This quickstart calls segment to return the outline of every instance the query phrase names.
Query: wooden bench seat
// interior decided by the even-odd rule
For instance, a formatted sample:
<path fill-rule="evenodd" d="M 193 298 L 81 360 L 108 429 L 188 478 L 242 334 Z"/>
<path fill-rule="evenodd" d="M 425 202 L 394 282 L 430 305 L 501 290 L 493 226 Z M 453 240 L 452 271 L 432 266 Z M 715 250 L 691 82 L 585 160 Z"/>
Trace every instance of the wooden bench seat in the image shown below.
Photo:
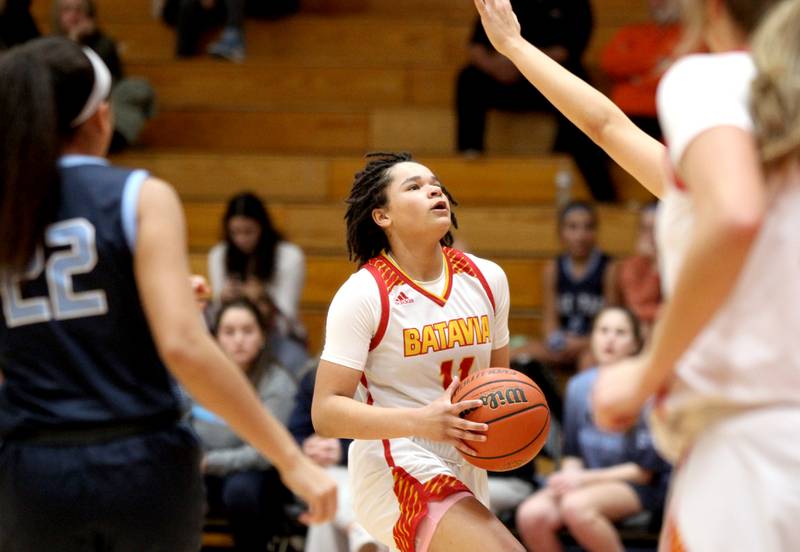
<path fill-rule="evenodd" d="M 478 254 L 516 257 L 547 256 L 555 254 L 560 248 L 556 227 L 556 209 L 551 206 L 504 206 L 466 207 L 457 210 L 460 228 L 455 235 Z M 277 226 L 284 231 L 287 237 L 305 249 L 309 254 L 345 252 L 344 204 L 294 204 L 272 203 L 270 210 Z M 638 222 L 638 214 L 621 207 L 599 207 L 600 218 L 599 245 L 611 253 L 626 253 L 632 251 Z M 198 252 L 206 251 L 219 239 L 224 202 L 186 202 L 184 206 L 187 218 L 190 250 Z"/>
<path fill-rule="evenodd" d="M 184 200 L 223 202 L 239 190 L 253 190 L 269 202 L 343 202 L 349 193 L 355 173 L 363 167 L 365 162 L 362 156 L 338 157 L 303 155 L 256 155 L 209 153 L 146 152 L 133 150 L 113 157 L 115 163 L 122 166 L 144 168 L 173 185 Z M 473 160 L 455 156 L 440 157 L 424 156 L 418 160 L 433 170 L 462 206 L 499 205 L 553 204 L 555 200 L 555 174 L 563 166 L 572 172 L 575 182 L 572 195 L 588 199 L 588 192 L 569 157 L 545 155 L 533 157 L 489 157 Z"/>

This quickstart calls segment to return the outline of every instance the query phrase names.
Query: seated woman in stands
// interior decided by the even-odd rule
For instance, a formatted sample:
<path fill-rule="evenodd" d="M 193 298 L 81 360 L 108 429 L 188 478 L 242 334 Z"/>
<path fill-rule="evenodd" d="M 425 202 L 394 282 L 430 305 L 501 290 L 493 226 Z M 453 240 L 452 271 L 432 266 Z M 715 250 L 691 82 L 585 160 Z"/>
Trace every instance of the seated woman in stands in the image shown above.
<path fill-rule="evenodd" d="M 118 152 L 136 141 L 148 120 L 155 116 L 155 91 L 147 80 L 137 77 L 126 77 L 119 54 L 117 42 L 100 28 L 97 21 L 97 6 L 95 0 L 53 0 L 51 33 L 57 35 L 66 37 L 75 42 L 94 51 L 105 63 L 111 73 L 113 81 L 110 99 L 114 113 L 114 132 L 110 149 L 111 153 Z"/>
<path fill-rule="evenodd" d="M 230 523 L 237 551 L 265 550 L 272 536 L 280 534 L 288 524 L 284 506 L 292 501 L 292 495 L 281 482 L 280 477 L 269 461 L 235 435 L 222 419 L 195 403 L 192 408 L 192 424 L 200 439 L 204 452 L 202 466 L 210 511 L 224 515 Z M 220 348 L 245 374 L 257 391 L 262 402 L 278 421 L 287 425 L 297 389 L 296 381 L 289 371 L 275 361 L 266 347 L 266 330 L 265 323 L 258 308 L 247 299 L 241 298 L 223 304 L 217 316 L 214 332 Z"/>
<path fill-rule="evenodd" d="M 262 201 L 253 193 L 245 192 L 236 195 L 229 200 L 223 220 L 223 241 L 212 248 L 208 256 L 208 272 L 214 300 L 218 303 L 222 297 L 233 297 L 244 294 L 253 287 L 263 289 L 275 308 L 276 327 L 283 336 L 305 338 L 305 331 L 298 317 L 299 303 L 305 279 L 305 257 L 300 247 L 285 240 L 275 227 Z"/>
<path fill-rule="evenodd" d="M 606 307 L 597 315 L 591 335 L 592 351 L 599 365 L 574 376 L 568 383 L 564 416 L 564 445 L 561 468 L 549 477 L 545 486 L 523 502 L 517 510 L 517 526 L 525 546 L 538 552 L 561 551 L 558 531 L 565 527 L 582 548 L 590 552 L 624 550 L 613 523 L 644 511 L 652 512 L 657 516 L 663 508 L 670 467 L 655 452 L 649 430 L 642 415 L 632 430 L 625 433 L 608 433 L 597 428 L 591 417 L 590 396 L 599 372 L 606 366 L 637 353 L 642 345 L 638 320 L 629 310 L 619 307 Z"/>
<path fill-rule="evenodd" d="M 592 204 L 582 201 L 571 201 L 564 206 L 558 215 L 558 230 L 563 250 L 557 257 L 547 262 L 543 269 L 542 280 L 543 318 L 544 341 L 532 341 L 512 351 L 512 360 L 523 365 L 530 359 L 570 369 L 577 366 L 580 370 L 587 367 L 592 363 L 588 335 L 591 329 L 591 321 L 604 305 L 617 304 L 613 262 L 610 256 L 597 247 L 596 238 L 598 219 L 596 211 Z"/>

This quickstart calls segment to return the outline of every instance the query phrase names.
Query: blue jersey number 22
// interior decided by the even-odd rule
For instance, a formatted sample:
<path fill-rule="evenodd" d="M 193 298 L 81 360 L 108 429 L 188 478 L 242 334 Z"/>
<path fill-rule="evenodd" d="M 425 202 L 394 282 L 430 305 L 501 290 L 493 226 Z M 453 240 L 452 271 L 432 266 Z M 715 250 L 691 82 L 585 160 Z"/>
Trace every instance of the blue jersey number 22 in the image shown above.
<path fill-rule="evenodd" d="M 9 328 L 56 320 L 62 320 L 102 315 L 108 311 L 106 295 L 103 290 L 74 292 L 72 277 L 92 271 L 97 264 L 97 252 L 94 226 L 83 217 L 64 221 L 48 226 L 45 232 L 45 241 L 48 247 L 57 248 L 69 247 L 52 253 L 46 261 L 42 247 L 37 248 L 26 272 L 21 275 L 4 275 L 0 284 L 0 292 L 6 324 Z M 49 294 L 44 297 L 23 298 L 20 286 L 22 282 L 37 279 L 44 270 Z"/>

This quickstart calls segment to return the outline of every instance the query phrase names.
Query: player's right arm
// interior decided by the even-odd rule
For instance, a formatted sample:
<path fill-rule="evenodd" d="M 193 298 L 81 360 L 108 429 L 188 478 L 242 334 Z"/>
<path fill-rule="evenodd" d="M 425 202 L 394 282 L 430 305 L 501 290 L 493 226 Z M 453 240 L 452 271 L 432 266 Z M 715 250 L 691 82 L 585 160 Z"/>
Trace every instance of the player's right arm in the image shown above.
<path fill-rule="evenodd" d="M 134 246 L 134 271 L 145 314 L 160 355 L 169 369 L 193 397 L 226 420 L 233 430 L 263 454 L 272 460 L 288 487 L 308 503 L 309 510 L 304 519 L 312 523 L 322 522 L 332 517 L 336 509 L 336 484 L 318 467 L 304 455 L 288 432 L 262 405 L 254 390 L 242 373 L 218 348 L 205 328 L 197 311 L 189 282 L 189 264 L 185 246 L 186 238 L 183 212 L 175 192 L 164 182 L 150 178 L 143 183 L 138 199 L 136 242 Z"/>
<path fill-rule="evenodd" d="M 663 196 L 663 165 L 665 148 L 662 144 L 637 127 L 612 101 L 590 85 L 570 72 L 543 52 L 522 38 L 519 24 L 508 0 L 474 0 L 487 35 L 497 51 L 509 58 L 532 84 L 566 117 L 588 136 L 625 170 L 657 197 Z"/>
<path fill-rule="evenodd" d="M 326 341 L 317 373 L 312 404 L 312 418 L 315 430 L 320 436 L 327 437 L 373 440 L 418 436 L 432 440 L 448 442 L 463 451 L 474 454 L 461 440 L 484 440 L 483 436 L 472 432 L 486 431 L 488 426 L 459 418 L 461 411 L 480 406 L 480 400 L 467 400 L 452 405 L 451 398 L 458 381 L 453 382 L 435 401 L 422 407 L 390 408 L 366 404 L 353 398 L 363 374 L 371 341 L 377 330 L 381 316 L 379 289 L 371 275 L 363 270 L 353 275 L 337 292 L 329 308 L 326 326 Z"/>
<path fill-rule="evenodd" d="M 316 432 L 323 437 L 376 440 L 416 436 L 435 441 L 447 442 L 467 454 L 476 454 L 463 441 L 485 441 L 485 436 L 480 433 L 489 430 L 486 424 L 471 422 L 458 416 L 462 411 L 481 406 L 481 400 L 467 400 L 453 404 L 451 400 L 458 383 L 457 379 L 433 402 L 423 407 L 411 408 L 388 408 L 365 404 L 353 398 L 363 372 L 321 359 L 318 369 L 312 406 L 312 418 Z"/>

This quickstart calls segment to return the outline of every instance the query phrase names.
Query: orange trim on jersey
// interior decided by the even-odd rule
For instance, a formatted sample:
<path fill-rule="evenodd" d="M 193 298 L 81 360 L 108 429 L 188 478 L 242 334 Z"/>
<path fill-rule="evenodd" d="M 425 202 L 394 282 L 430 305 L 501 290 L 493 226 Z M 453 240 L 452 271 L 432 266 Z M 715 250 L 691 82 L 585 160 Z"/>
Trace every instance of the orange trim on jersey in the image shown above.
<path fill-rule="evenodd" d="M 378 286 L 379 290 L 381 306 L 381 316 L 379 324 L 375 334 L 370 341 L 369 350 L 371 351 L 375 349 L 381 341 L 385 333 L 388 326 L 389 316 L 389 304 L 388 293 L 391 288 L 398 283 L 395 281 L 387 282 L 386 271 L 381 269 L 379 262 L 373 263 L 374 259 L 363 266 L 374 278 Z"/>
<path fill-rule="evenodd" d="M 437 475 L 425 484 L 421 483 L 401 467 L 393 467 L 392 472 L 394 483 L 394 492 L 399 504 L 400 515 L 393 529 L 394 542 L 401 552 L 416 552 L 416 537 L 418 526 L 428 512 L 428 503 L 436 501 L 440 501 L 455 493 L 462 492 L 471 492 L 467 486 L 453 476 L 442 474 Z"/>
<path fill-rule="evenodd" d="M 665 546 L 658 548 L 662 552 L 688 552 L 688 550 L 683 542 L 674 517 L 670 515 L 666 521 L 667 525 L 664 537 L 665 537 Z"/>
<path fill-rule="evenodd" d="M 445 286 L 444 293 L 440 296 L 431 293 L 419 285 L 407 274 L 385 253 L 381 253 L 376 259 L 384 260 L 393 271 L 397 278 L 440 306 L 444 306 L 449 296 L 452 289 L 452 277 L 453 273 L 446 255 L 443 255 L 443 268 L 446 272 L 445 277 Z"/>
<path fill-rule="evenodd" d="M 493 310 L 496 310 L 495 301 L 490 287 L 484 276 L 472 259 L 462 252 L 454 249 L 445 247 L 443 249 L 445 256 L 449 258 L 455 275 L 462 272 L 479 280 L 485 291 L 491 303 Z"/>

